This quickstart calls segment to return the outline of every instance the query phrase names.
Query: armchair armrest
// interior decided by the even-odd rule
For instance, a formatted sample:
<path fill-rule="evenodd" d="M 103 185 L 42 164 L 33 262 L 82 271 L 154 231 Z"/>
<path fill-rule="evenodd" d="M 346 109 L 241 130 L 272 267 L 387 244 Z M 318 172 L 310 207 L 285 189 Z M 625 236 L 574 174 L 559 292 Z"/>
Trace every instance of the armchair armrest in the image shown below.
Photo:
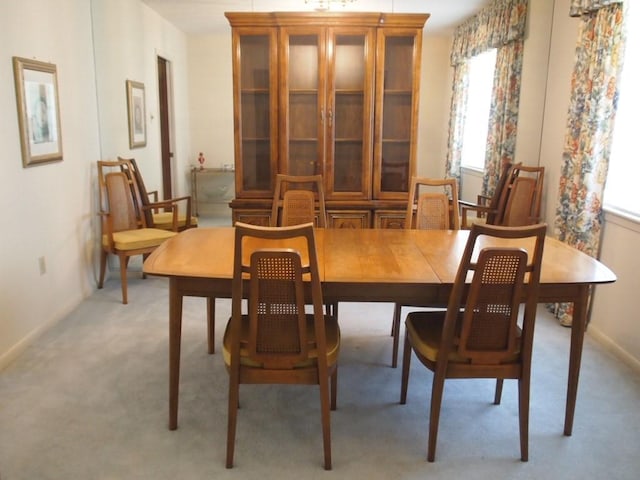
<path fill-rule="evenodd" d="M 192 198 L 189 194 L 188 196 L 177 197 L 167 200 L 173 202 L 177 206 L 179 202 L 185 202 L 185 228 L 191 228 L 192 210 Z"/>
<path fill-rule="evenodd" d="M 152 190 L 154 191 L 149 191 L 148 190 L 147 195 L 150 199 L 151 204 L 152 203 L 156 203 L 159 201 L 158 192 L 157 190 Z M 156 209 L 155 211 L 154 209 L 154 213 L 158 213 L 160 209 Z"/>
<path fill-rule="evenodd" d="M 476 212 L 476 218 L 483 218 L 489 213 L 496 212 L 487 206 L 475 204 L 471 204 L 467 202 L 461 203 L 461 228 L 465 229 L 470 228 L 470 224 L 467 220 L 468 216 L 468 212 Z"/>
<path fill-rule="evenodd" d="M 161 208 L 172 213 L 172 231 L 178 232 L 178 205 L 173 199 L 150 203 L 149 205 L 142 206 L 143 212 L 147 211 L 152 212 L 158 212 Z M 143 213 L 142 218 L 150 218 Z"/>

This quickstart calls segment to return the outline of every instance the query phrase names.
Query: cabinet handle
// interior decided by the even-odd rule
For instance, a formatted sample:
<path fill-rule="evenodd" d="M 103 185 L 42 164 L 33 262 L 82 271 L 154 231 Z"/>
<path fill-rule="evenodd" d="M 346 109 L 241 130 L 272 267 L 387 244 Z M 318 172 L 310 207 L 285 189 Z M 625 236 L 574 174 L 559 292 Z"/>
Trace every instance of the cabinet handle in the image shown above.
<path fill-rule="evenodd" d="M 320 111 L 320 116 L 321 124 L 324 124 L 325 116 L 324 110 L 323 107 Z"/>
<path fill-rule="evenodd" d="M 332 127 L 333 121 L 333 113 L 331 108 L 330 107 L 328 115 L 329 119 L 329 127 Z"/>

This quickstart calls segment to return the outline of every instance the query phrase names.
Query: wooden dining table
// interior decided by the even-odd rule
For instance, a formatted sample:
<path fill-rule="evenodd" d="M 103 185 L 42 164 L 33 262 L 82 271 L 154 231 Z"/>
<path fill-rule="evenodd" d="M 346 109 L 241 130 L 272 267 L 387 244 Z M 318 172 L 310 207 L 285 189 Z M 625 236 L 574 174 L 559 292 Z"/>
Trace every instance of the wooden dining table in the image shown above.
<path fill-rule="evenodd" d="M 325 302 L 391 302 L 409 305 L 446 305 L 469 233 L 465 230 L 453 231 L 374 229 L 315 229 L 316 245 Z M 215 298 L 230 298 L 233 272 L 234 227 L 229 227 L 189 229 L 166 241 L 145 260 L 143 270 L 148 275 L 169 277 L 169 429 L 174 430 L 178 424 L 178 409 L 181 333 L 183 296 L 207 297 L 208 347 L 211 354 L 214 350 L 213 328 L 215 313 Z M 610 269 L 595 259 L 555 239 L 548 237 L 545 241 L 539 292 L 539 303 L 570 302 L 574 305 L 569 357 L 568 385 L 565 411 L 564 434 L 571 436 L 577 395 L 580 367 L 591 286 L 614 282 L 617 278 Z M 501 240 L 505 245 L 512 245 L 514 241 Z"/>

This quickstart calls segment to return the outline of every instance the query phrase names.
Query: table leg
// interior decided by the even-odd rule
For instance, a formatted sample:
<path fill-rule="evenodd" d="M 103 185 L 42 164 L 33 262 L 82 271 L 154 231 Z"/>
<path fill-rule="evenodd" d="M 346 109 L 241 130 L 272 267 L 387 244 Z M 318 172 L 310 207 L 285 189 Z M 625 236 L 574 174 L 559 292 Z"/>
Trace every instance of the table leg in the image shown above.
<path fill-rule="evenodd" d="M 215 297 L 207 297 L 207 329 L 208 349 L 208 353 L 211 354 L 215 353 Z"/>
<path fill-rule="evenodd" d="M 183 298 L 182 294 L 178 291 L 177 278 L 171 278 L 169 288 L 169 383 L 169 430 L 177 430 L 179 383 L 180 363 L 181 331 Z"/>
<path fill-rule="evenodd" d="M 579 296 L 574 302 L 574 308 L 572 322 L 571 341 L 569 365 L 569 372 L 565 416 L 564 435 L 571 436 L 573 424 L 577 394 L 582 352 L 583 350 L 584 336 L 586 328 L 589 293 L 589 285 L 581 285 L 579 288 Z"/>

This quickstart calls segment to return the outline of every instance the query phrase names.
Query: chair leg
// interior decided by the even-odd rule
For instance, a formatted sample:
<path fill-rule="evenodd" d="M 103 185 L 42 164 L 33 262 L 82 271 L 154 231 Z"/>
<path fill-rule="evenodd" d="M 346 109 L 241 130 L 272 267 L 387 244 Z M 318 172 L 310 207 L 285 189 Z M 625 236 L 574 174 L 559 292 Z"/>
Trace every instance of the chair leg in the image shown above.
<path fill-rule="evenodd" d="M 504 380 L 502 379 L 496 379 L 496 385 L 494 399 L 494 404 L 498 406 L 501 402 L 501 398 L 503 387 Z"/>
<path fill-rule="evenodd" d="M 330 418 L 330 403 L 329 380 L 328 375 L 321 375 L 319 383 L 321 406 L 321 418 L 323 439 L 324 455 L 325 464 L 324 465 L 325 470 L 332 470 L 331 449 Z"/>
<path fill-rule="evenodd" d="M 207 329 L 208 351 L 209 354 L 215 354 L 215 297 L 207 297 Z"/>
<path fill-rule="evenodd" d="M 397 315 L 398 304 L 396 304 L 398 303 L 394 304 L 394 310 L 392 324 L 390 334 L 391 337 L 395 336 L 396 330 L 396 322 L 395 324 L 396 315 L 399 319 L 399 315 Z"/>
<path fill-rule="evenodd" d="M 98 283 L 98 287 L 99 289 L 103 288 L 108 254 L 104 249 L 101 251 L 100 262 L 100 271 Z"/>
<path fill-rule="evenodd" d="M 144 265 L 144 262 L 147 258 L 149 255 L 149 253 L 145 254 L 142 254 L 142 261 Z M 146 274 L 143 268 L 142 274 L 142 278 L 145 279 L 147 278 Z"/>
<path fill-rule="evenodd" d="M 521 461 L 527 462 L 528 460 L 529 412 L 529 406 L 530 386 L 527 380 L 521 378 L 518 379 L 519 389 L 519 415 L 520 437 Z"/>
<path fill-rule="evenodd" d="M 391 361 L 392 368 L 396 368 L 397 364 L 399 344 L 400 327 L 401 313 L 402 305 L 397 303 L 396 302 L 394 309 L 392 329 L 393 344 L 392 353 L 392 363 Z"/>
<path fill-rule="evenodd" d="M 122 304 L 128 304 L 127 289 L 127 274 L 128 256 L 124 255 L 119 255 L 120 271 L 121 282 L 122 296 Z"/>
<path fill-rule="evenodd" d="M 438 374 L 437 369 L 434 375 L 432 390 L 432 395 L 430 413 L 429 436 L 428 443 L 427 460 L 432 463 L 435 459 L 435 453 L 436 447 L 440 413 L 445 379 L 444 372 Z"/>
<path fill-rule="evenodd" d="M 230 375 L 228 406 L 228 418 L 227 441 L 226 468 L 231 469 L 233 465 L 237 419 L 237 411 L 239 407 L 239 384 L 233 379 L 233 375 Z"/>
<path fill-rule="evenodd" d="M 400 404 L 406 404 L 406 399 L 407 395 L 409 374 L 411 358 L 411 346 L 407 335 L 405 332 L 405 337 L 403 355 L 402 369 L 401 386 L 401 393 Z"/>

